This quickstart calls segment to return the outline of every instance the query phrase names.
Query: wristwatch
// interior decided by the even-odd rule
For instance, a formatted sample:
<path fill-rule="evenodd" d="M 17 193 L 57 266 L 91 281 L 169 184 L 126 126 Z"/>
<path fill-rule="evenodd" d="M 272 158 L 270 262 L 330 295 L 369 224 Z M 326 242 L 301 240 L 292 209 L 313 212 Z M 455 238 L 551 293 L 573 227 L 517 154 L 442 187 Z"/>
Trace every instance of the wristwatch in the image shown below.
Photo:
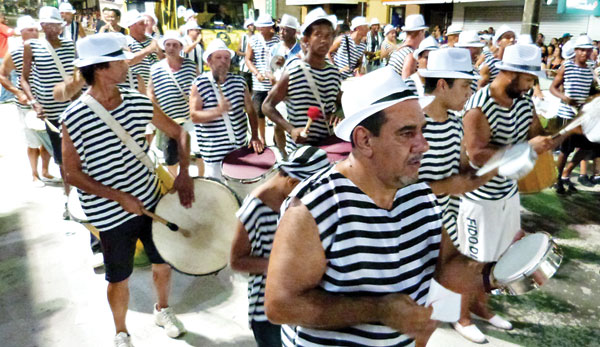
<path fill-rule="evenodd" d="M 35 99 L 31 99 L 33 100 L 30 100 L 26 103 L 31 106 L 32 106 L 37 103 L 39 102 Z"/>

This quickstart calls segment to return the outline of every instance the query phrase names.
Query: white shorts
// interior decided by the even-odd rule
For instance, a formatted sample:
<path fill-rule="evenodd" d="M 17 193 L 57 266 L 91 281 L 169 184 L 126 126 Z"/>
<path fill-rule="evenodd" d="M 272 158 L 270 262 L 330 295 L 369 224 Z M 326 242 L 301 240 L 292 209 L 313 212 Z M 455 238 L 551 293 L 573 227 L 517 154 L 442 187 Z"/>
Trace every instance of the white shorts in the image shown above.
<path fill-rule="evenodd" d="M 221 161 L 218 162 L 204 163 L 204 176 L 216 179 L 220 181 L 223 181 L 223 177 L 221 171 Z"/>
<path fill-rule="evenodd" d="M 490 201 L 486 200 L 476 201 L 464 198 L 461 200 L 457 222 L 459 243 L 461 253 L 481 262 L 497 261 L 500 257 L 512 243 L 514 238 L 520 230 L 520 201 L 518 193 L 507 199 Z"/>
<path fill-rule="evenodd" d="M 25 124 L 25 116 L 29 110 L 19 107 L 17 107 L 20 123 L 23 129 L 24 134 L 27 146 L 30 148 L 38 148 L 43 146 L 51 153 L 53 154 L 50 140 L 48 135 L 46 131 L 44 130 L 39 131 L 28 128 Z"/>

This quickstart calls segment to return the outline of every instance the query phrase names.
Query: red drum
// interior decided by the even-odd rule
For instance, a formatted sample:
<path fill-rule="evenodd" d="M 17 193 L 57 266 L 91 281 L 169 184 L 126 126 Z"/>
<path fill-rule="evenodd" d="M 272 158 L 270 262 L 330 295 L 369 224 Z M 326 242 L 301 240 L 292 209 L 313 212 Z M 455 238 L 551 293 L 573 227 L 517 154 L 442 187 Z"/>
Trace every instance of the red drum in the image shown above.
<path fill-rule="evenodd" d="M 335 136 L 331 136 L 320 142 L 318 147 L 326 151 L 329 161 L 333 163 L 340 161 L 347 158 L 352 150 L 351 143 L 342 140 Z"/>
<path fill-rule="evenodd" d="M 239 198 L 243 200 L 251 191 L 273 175 L 277 170 L 275 169 L 277 148 L 264 148 L 263 152 L 259 154 L 254 152 L 253 148 L 243 147 L 228 153 L 223 160 L 221 166 L 221 172 L 226 184 L 236 193 Z"/>

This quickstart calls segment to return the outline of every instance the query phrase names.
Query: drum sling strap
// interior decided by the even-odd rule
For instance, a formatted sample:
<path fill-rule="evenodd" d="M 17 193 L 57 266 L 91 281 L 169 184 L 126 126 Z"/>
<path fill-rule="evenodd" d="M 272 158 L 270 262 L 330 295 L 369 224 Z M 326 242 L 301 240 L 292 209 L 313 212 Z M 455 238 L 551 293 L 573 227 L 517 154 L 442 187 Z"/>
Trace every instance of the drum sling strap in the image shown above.
<path fill-rule="evenodd" d="M 217 103 L 222 102 L 225 97 L 220 87 L 219 86 L 217 90 L 217 83 L 212 74 L 212 72 L 207 72 L 206 74 L 216 98 Z M 228 112 L 223 112 L 222 117 L 225 125 L 228 138 L 231 144 L 235 144 L 236 142 L 235 136 L 231 122 Z"/>
<path fill-rule="evenodd" d="M 189 95 L 184 92 L 179 83 L 176 79 L 166 59 L 164 59 L 161 63 L 162 67 L 166 72 L 172 81 L 173 83 L 181 94 L 186 102 L 187 103 L 189 103 Z M 179 124 L 183 124 L 188 120 L 184 117 L 180 118 L 173 119 Z"/>
<path fill-rule="evenodd" d="M 131 136 L 107 110 L 96 100 L 90 95 L 86 93 L 80 100 L 89 107 L 100 119 L 106 123 L 122 142 L 134 155 L 145 166 L 152 172 L 155 172 L 159 179 L 161 194 L 165 194 L 173 187 L 174 179 L 160 164 L 156 166 L 148 155 Z"/>
<path fill-rule="evenodd" d="M 333 132 L 326 118 L 326 111 L 324 105 L 320 96 L 320 92 L 312 75 L 304 62 L 300 62 L 299 64 L 312 92 L 319 105 L 323 116 L 326 121 L 327 128 L 330 135 L 334 133 Z"/>
<path fill-rule="evenodd" d="M 39 40 L 44 46 L 51 56 L 64 82 L 66 82 L 68 75 L 66 72 L 62 63 L 58 57 L 56 52 L 49 42 L 44 39 Z M 60 132 L 48 119 L 44 117 L 44 121 L 48 126 L 50 130 L 56 133 Z"/>

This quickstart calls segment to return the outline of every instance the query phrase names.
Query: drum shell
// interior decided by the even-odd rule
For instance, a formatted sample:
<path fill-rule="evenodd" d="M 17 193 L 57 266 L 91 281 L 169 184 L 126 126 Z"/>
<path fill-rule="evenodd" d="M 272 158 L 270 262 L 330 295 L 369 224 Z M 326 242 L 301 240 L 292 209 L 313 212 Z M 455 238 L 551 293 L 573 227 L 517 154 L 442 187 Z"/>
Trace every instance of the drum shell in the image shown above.
<path fill-rule="evenodd" d="M 275 175 L 278 171 L 275 165 L 276 159 L 270 169 L 257 176 L 249 178 L 244 178 L 234 177 L 226 173 L 223 167 L 227 160 L 227 156 L 221 164 L 221 171 L 225 184 L 235 192 L 236 196 L 242 201 L 256 188 L 267 180 Z M 276 158 L 280 158 L 281 155 L 276 147 L 268 147 L 264 150 L 271 150 Z M 230 153 L 236 152 L 237 150 Z"/>
<path fill-rule="evenodd" d="M 530 173 L 518 181 L 519 192 L 524 194 L 541 192 L 544 189 L 552 186 L 556 181 L 558 176 L 556 166 L 553 155 L 549 150 L 539 155 L 534 167 Z"/>

